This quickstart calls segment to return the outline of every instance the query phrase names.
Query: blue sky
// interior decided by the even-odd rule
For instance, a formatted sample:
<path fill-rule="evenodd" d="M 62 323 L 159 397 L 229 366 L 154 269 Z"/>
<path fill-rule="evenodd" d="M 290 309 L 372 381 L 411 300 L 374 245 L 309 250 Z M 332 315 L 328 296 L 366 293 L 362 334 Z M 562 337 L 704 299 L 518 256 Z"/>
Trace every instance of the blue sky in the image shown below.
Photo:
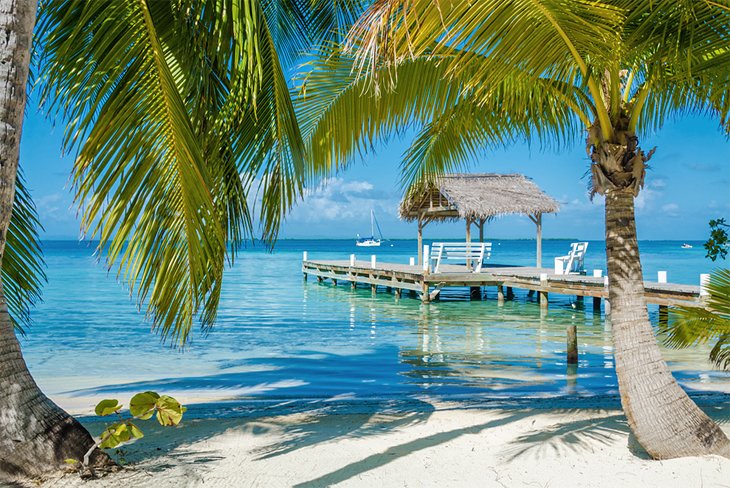
<path fill-rule="evenodd" d="M 720 131 L 715 120 L 701 117 L 686 117 L 667 124 L 661 131 L 642 140 L 642 146 L 647 149 L 657 146 L 646 181 L 647 186 L 637 200 L 637 224 L 640 239 L 705 239 L 708 233 L 707 220 L 718 217 L 730 218 L 730 144 Z M 398 221 L 397 208 L 401 193 L 398 184 L 398 164 L 409 142 L 408 136 L 392 141 L 353 163 L 350 168 L 315 189 L 288 216 L 280 235 L 284 238 L 352 238 L 357 233 L 369 233 L 369 211 L 374 209 L 386 238 L 415 237 L 415 225 Z M 583 144 L 578 143 L 573 147 L 558 151 L 517 144 L 505 150 L 487 152 L 472 163 L 471 172 L 521 173 L 533 178 L 540 187 L 559 201 L 562 207 L 558 215 L 544 215 L 544 236 L 548 238 L 602 239 L 604 222 L 602 201 L 599 197 L 592 203 L 588 198 L 584 176 L 589 164 Z M 21 146 L 21 162 L 45 229 L 44 239 L 75 239 L 79 237 L 79 221 L 69 185 L 72 157 L 61 155 L 62 126 L 53 127 L 31 103 L 27 110 Z M 490 238 L 530 238 L 534 236 L 534 225 L 526 217 L 510 216 L 489 223 L 484 233 Z M 426 238 L 462 236 L 465 229 L 463 224 L 433 224 L 426 229 Z"/>

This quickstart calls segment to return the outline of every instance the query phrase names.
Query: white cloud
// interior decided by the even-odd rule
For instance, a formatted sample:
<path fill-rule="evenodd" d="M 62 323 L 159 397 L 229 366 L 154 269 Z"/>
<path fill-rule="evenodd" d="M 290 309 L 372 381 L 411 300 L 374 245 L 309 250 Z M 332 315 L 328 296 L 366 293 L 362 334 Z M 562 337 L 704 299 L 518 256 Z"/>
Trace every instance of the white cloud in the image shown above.
<path fill-rule="evenodd" d="M 300 222 L 347 221 L 368 220 L 371 208 L 381 214 L 391 214 L 395 215 L 399 201 L 397 195 L 377 190 L 373 184 L 364 180 L 354 180 L 350 181 L 338 177 L 325 180 L 318 187 L 308 191 L 303 200 L 292 210 L 287 219 Z"/>
<path fill-rule="evenodd" d="M 679 217 L 680 214 L 679 211 L 680 208 L 678 204 L 674 203 L 670 203 L 663 205 L 661 208 L 662 212 L 667 216 L 672 217 Z"/>

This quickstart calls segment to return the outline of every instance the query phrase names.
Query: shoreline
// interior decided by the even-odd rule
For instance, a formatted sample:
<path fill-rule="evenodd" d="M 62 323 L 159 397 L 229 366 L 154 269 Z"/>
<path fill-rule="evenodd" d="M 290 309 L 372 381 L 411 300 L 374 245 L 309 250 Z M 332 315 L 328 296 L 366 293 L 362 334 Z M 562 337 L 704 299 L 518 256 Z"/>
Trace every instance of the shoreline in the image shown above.
<path fill-rule="evenodd" d="M 490 410 L 501 409 L 527 409 L 540 410 L 563 409 L 586 409 L 621 410 L 620 397 L 616 393 L 581 395 L 509 395 L 499 396 L 492 393 L 483 395 L 465 394 L 429 395 L 355 396 L 339 395 L 331 397 L 319 396 L 304 397 L 288 396 L 279 396 L 239 398 L 224 395 L 216 396 L 191 396 L 183 390 L 161 390 L 157 393 L 171 395 L 188 408 L 186 418 L 230 418 L 260 416 L 263 411 L 267 415 L 277 415 L 281 412 L 299 411 L 315 408 L 328 408 L 341 413 L 369 413 L 386 408 L 404 408 L 416 410 L 425 405 L 449 405 L 451 409 L 465 410 L 474 409 Z M 126 405 L 131 397 L 145 389 L 137 391 L 74 396 L 52 396 L 53 401 L 77 418 L 93 421 L 101 419 L 93 414 L 96 403 L 107 398 L 114 398 Z M 727 410 L 727 416 L 730 421 L 730 392 L 713 390 L 689 389 L 685 387 L 685 391 L 701 408 Z"/>

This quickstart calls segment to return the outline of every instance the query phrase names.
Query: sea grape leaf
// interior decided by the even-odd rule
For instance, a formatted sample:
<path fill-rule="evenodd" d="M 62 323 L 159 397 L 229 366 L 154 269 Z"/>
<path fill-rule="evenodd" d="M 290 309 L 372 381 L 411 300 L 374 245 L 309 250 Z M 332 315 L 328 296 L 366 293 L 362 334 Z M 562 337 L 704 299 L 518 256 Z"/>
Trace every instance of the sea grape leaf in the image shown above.
<path fill-rule="evenodd" d="M 178 401 L 171 397 L 163 394 L 156 402 L 157 414 L 157 418 L 159 423 L 164 426 L 171 426 L 178 425 L 182 419 L 183 413 L 187 410 Z"/>
<path fill-rule="evenodd" d="M 100 401 L 95 408 L 96 415 L 101 416 L 106 416 L 114 413 L 121 409 L 122 405 L 118 403 L 118 400 L 114 399 L 105 399 Z"/>
<path fill-rule="evenodd" d="M 105 449 L 116 447 L 125 442 L 129 441 L 130 437 L 130 431 L 126 423 L 119 423 L 108 426 L 102 435 L 101 439 L 100 448 Z"/>
<path fill-rule="evenodd" d="M 160 395 L 155 392 L 150 391 L 137 394 L 130 400 L 130 412 L 132 416 L 143 420 L 147 420 L 153 416 L 155 407 Z"/>
<path fill-rule="evenodd" d="M 127 422 L 127 425 L 131 436 L 137 439 L 144 437 L 143 433 L 136 425 L 131 422 Z"/>

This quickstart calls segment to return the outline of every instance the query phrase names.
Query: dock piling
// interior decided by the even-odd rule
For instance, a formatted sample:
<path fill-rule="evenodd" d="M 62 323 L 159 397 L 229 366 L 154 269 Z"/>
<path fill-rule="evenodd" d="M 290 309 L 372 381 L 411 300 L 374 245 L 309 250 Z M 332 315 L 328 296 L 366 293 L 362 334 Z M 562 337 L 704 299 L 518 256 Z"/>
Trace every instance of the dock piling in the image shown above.
<path fill-rule="evenodd" d="M 498 286 L 497 284 L 497 295 L 498 305 L 503 305 L 504 303 L 505 298 L 504 294 L 503 285 L 499 284 Z"/>
<path fill-rule="evenodd" d="M 566 330 L 567 352 L 567 364 L 578 364 L 578 356 L 577 333 L 577 326 L 573 324 L 568 325 Z"/>

